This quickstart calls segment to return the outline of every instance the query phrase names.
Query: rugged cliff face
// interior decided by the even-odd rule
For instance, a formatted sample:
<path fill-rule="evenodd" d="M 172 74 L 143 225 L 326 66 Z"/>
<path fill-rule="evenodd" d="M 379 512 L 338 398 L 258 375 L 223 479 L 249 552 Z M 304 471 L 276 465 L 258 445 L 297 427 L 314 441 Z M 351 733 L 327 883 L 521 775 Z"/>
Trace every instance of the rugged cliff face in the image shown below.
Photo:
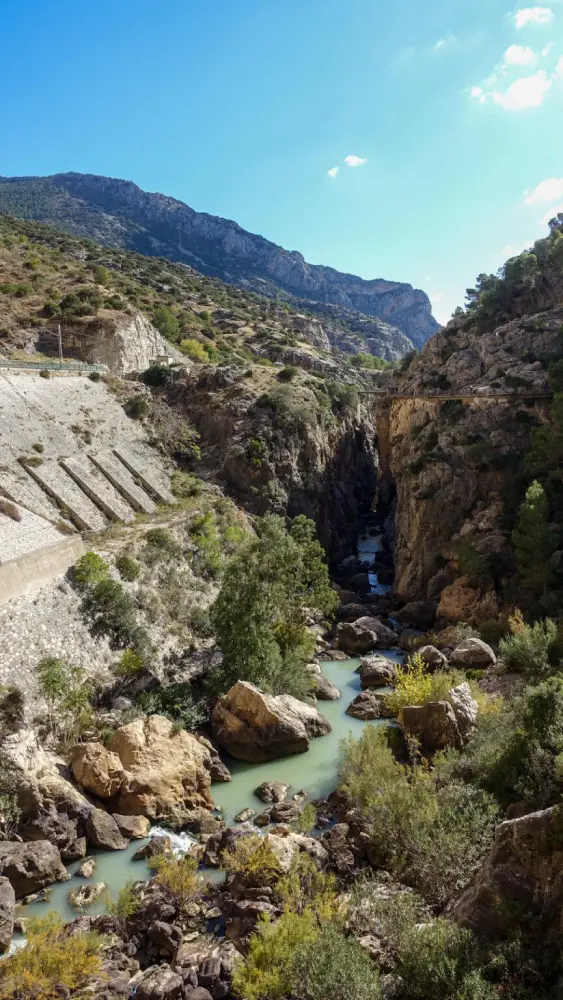
<path fill-rule="evenodd" d="M 322 379 L 302 373 L 292 385 L 279 384 L 276 371 L 264 369 L 259 374 L 222 368 L 212 370 L 208 368 L 193 371 L 168 391 L 169 406 L 189 419 L 200 435 L 202 458 L 197 464 L 198 474 L 223 482 L 232 495 L 249 510 L 260 515 L 270 511 L 291 516 L 304 513 L 316 521 L 320 540 L 332 561 L 337 561 L 355 544 L 359 516 L 370 510 L 377 486 L 377 453 L 371 405 L 361 403 L 352 387 L 344 401 L 326 392 Z"/>
<path fill-rule="evenodd" d="M 0 211 L 53 223 L 77 235 L 90 237 L 106 245 L 132 249 L 148 255 L 160 255 L 188 264 L 202 272 L 269 296 L 275 295 L 281 290 L 306 302 L 310 309 L 317 302 L 357 310 L 389 322 L 419 347 L 438 329 L 427 295 L 408 284 L 377 279 L 370 281 L 326 267 L 308 264 L 300 253 L 286 250 L 257 235 L 249 233 L 232 221 L 195 211 L 180 201 L 163 195 L 144 192 L 131 182 L 93 175 L 66 173 L 44 178 L 5 178 L 0 183 Z"/>

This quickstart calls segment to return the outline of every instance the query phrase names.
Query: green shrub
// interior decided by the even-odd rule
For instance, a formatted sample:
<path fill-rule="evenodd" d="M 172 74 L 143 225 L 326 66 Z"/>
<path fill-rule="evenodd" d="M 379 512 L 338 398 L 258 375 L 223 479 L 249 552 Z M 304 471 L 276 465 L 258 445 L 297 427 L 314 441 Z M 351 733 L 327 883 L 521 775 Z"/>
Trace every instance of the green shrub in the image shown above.
<path fill-rule="evenodd" d="M 527 690 L 510 704 L 504 704 L 499 714 L 481 716 L 462 753 L 447 753 L 440 766 L 444 780 L 464 780 L 487 790 L 504 806 L 514 802 L 524 801 L 531 808 L 543 808 L 559 800 L 563 792 L 563 771 L 560 764 L 563 758 L 563 678 L 557 676 Z"/>
<path fill-rule="evenodd" d="M 367 726 L 358 740 L 352 738 L 342 741 L 339 768 L 339 787 L 353 806 L 360 809 L 369 823 L 373 857 L 381 867 L 387 867 L 422 893 L 429 903 L 441 906 L 467 884 L 475 867 L 482 861 L 490 847 L 498 811 L 491 797 L 481 790 L 471 788 L 459 781 L 444 785 L 440 780 L 440 771 L 429 771 L 422 766 L 405 767 L 396 760 L 388 745 L 386 734 L 377 727 Z"/>
<path fill-rule="evenodd" d="M 152 365 L 142 374 L 142 381 L 148 386 L 155 388 L 168 385 L 172 381 L 173 375 L 169 367 L 165 365 Z"/>
<path fill-rule="evenodd" d="M 177 318 L 169 308 L 163 305 L 158 305 L 153 312 L 153 323 L 165 339 L 175 342 L 179 339 L 180 324 Z"/>
<path fill-rule="evenodd" d="M 189 338 L 181 341 L 179 345 L 180 351 L 185 354 L 193 360 L 200 363 L 209 363 L 212 359 L 211 354 L 213 353 L 209 350 L 209 346 L 201 342 L 194 338 Z"/>
<path fill-rule="evenodd" d="M 194 569 L 200 574 L 215 577 L 219 574 L 222 562 L 222 546 L 217 527 L 216 516 L 209 511 L 204 514 L 194 518 L 190 527 L 190 535 L 197 547 L 193 560 Z"/>
<path fill-rule="evenodd" d="M 96 265 L 93 269 L 93 276 L 96 283 L 103 286 L 107 285 L 109 281 L 109 273 L 106 267 L 102 265 Z"/>
<path fill-rule="evenodd" d="M 63 742 L 67 743 L 75 740 L 82 730 L 91 724 L 93 716 L 91 702 L 92 690 L 82 669 L 57 657 L 44 657 L 35 665 L 34 670 L 39 695 L 46 701 L 48 716 L 48 723 L 52 733 L 58 735 Z"/>
<path fill-rule="evenodd" d="M 298 374 L 299 370 L 296 366 L 292 365 L 288 365 L 281 369 L 277 376 L 278 380 L 284 382 L 291 382 Z"/>
<path fill-rule="evenodd" d="M 145 666 L 145 660 L 137 653 L 131 649 L 125 649 L 120 658 L 115 671 L 118 676 L 129 678 L 141 674 Z"/>
<path fill-rule="evenodd" d="M 291 963 L 292 995 L 309 1000 L 380 1000 L 382 993 L 378 972 L 369 956 L 356 940 L 346 937 L 340 928 L 331 923 L 323 925 L 316 937 L 310 938 L 297 945 Z"/>
<path fill-rule="evenodd" d="M 132 582 L 137 579 L 141 571 L 141 566 L 136 560 L 126 555 L 121 555 L 116 560 L 116 567 L 122 579 L 128 582 Z"/>
<path fill-rule="evenodd" d="M 119 582 L 109 579 L 103 579 L 86 595 L 82 608 L 91 618 L 94 631 L 108 636 L 114 648 L 130 648 L 144 658 L 150 655 L 152 647 L 146 631 L 138 625 L 134 602 Z"/>
<path fill-rule="evenodd" d="M 190 683 L 175 683 L 170 685 L 157 688 L 143 695 L 138 702 L 146 714 L 154 714 L 163 715 L 171 721 L 180 723 L 188 732 L 194 732 L 204 724 L 207 718 L 207 714 L 202 703 L 195 698 Z"/>
<path fill-rule="evenodd" d="M 181 553 L 181 548 L 171 535 L 165 528 L 157 527 L 148 531 L 145 535 L 145 548 L 143 554 L 144 559 L 150 565 L 165 559 L 173 559 L 178 557 Z"/>
<path fill-rule="evenodd" d="M 125 411 L 130 418 L 140 420 L 146 417 L 150 411 L 150 403 L 146 396 L 139 394 L 128 399 L 124 406 Z"/>
<path fill-rule="evenodd" d="M 155 880 L 179 910 L 184 911 L 196 901 L 203 891 L 205 884 L 198 872 L 198 861 L 190 855 L 177 856 L 161 853 L 152 858 L 150 864 L 155 873 Z"/>
<path fill-rule="evenodd" d="M 50 379 L 51 375 L 50 371 L 47 369 L 41 369 L 38 375 L 44 379 Z"/>
<path fill-rule="evenodd" d="M 92 587 L 101 581 L 107 579 L 109 574 L 109 565 L 101 556 L 94 552 L 90 551 L 80 558 L 73 568 L 73 576 L 75 581 L 83 587 Z"/>
<path fill-rule="evenodd" d="M 557 640 L 557 624 L 550 619 L 535 622 L 532 626 L 526 625 L 520 612 L 516 612 L 509 620 L 510 635 L 499 640 L 499 654 L 506 666 L 510 669 L 533 678 L 539 678 L 546 675 L 552 671 L 549 655 L 551 648 Z"/>
<path fill-rule="evenodd" d="M 172 491 L 178 499 L 184 499 L 201 495 L 203 485 L 201 480 L 189 473 L 180 471 L 176 471 L 172 474 L 171 481 L 171 485 Z"/>
<path fill-rule="evenodd" d="M 44 451 L 44 446 L 41 442 L 37 442 L 32 445 L 32 449 L 41 455 Z"/>
<path fill-rule="evenodd" d="M 91 993 L 91 986 L 102 972 L 102 957 L 103 939 L 95 933 L 80 933 L 69 936 L 65 931 L 64 921 L 53 912 L 43 918 L 29 919 L 26 930 L 27 942 L 25 948 L 19 948 L 0 964 L 0 991 L 2 996 L 27 1000 L 54 1000 L 62 996 L 77 996 L 84 990 Z"/>

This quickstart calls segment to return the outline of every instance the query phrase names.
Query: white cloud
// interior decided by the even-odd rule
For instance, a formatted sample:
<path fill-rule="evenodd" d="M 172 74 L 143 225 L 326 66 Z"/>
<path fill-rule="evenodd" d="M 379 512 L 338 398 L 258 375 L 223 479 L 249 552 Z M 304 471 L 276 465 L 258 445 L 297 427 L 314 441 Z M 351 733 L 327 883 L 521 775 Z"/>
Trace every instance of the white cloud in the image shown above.
<path fill-rule="evenodd" d="M 433 51 L 437 53 L 448 47 L 452 45 L 457 41 L 456 36 L 450 33 L 448 35 L 438 40 L 433 47 Z"/>
<path fill-rule="evenodd" d="M 544 70 L 540 70 L 535 74 L 515 80 L 505 91 L 494 91 L 488 96 L 498 105 L 509 111 L 518 111 L 537 107 L 541 105 L 552 86 L 552 81 Z"/>
<path fill-rule="evenodd" d="M 339 166 L 335 166 L 328 170 L 328 175 L 331 179 L 335 179 L 340 171 L 340 167 Z"/>
<path fill-rule="evenodd" d="M 543 227 L 548 225 L 549 221 L 553 218 L 560 213 L 563 213 L 563 204 L 557 204 L 559 205 L 552 206 L 539 221 L 538 225 Z"/>
<path fill-rule="evenodd" d="M 551 8 L 535 6 L 521 9 L 516 12 L 513 17 L 516 28 L 520 29 L 524 27 L 528 24 L 544 25 L 548 25 L 552 23 L 554 19 L 554 14 Z"/>
<path fill-rule="evenodd" d="M 349 167 L 357 167 L 362 165 L 366 163 L 368 159 L 353 155 L 348 155 L 344 161 Z"/>
<path fill-rule="evenodd" d="M 526 191 L 524 201 L 525 206 L 543 202 L 552 202 L 563 197 L 563 178 L 548 178 L 539 183 L 535 189 Z"/>
<path fill-rule="evenodd" d="M 427 275 L 425 275 L 424 277 L 423 275 L 423 280 L 426 281 L 430 282 L 433 280 L 431 276 Z"/>
<path fill-rule="evenodd" d="M 555 68 L 554 76 L 559 78 L 563 78 L 563 56 L 559 58 Z"/>
<path fill-rule="evenodd" d="M 504 54 L 503 67 L 529 65 L 535 62 L 537 58 L 535 51 L 531 47 L 514 44 L 507 49 Z"/>

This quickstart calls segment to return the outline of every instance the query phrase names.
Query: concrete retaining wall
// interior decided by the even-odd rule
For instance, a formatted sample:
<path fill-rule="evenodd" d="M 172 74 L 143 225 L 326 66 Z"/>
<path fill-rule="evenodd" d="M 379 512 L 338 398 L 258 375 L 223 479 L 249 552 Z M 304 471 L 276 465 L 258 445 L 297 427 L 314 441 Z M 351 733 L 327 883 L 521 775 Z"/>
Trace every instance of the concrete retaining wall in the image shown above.
<path fill-rule="evenodd" d="M 59 577 L 63 577 L 67 571 L 87 550 L 81 537 L 77 536 L 65 538 L 54 544 L 23 555 L 0 565 L 0 605 L 38 589 L 43 585 Z M 56 628 L 56 621 L 52 624 Z"/>

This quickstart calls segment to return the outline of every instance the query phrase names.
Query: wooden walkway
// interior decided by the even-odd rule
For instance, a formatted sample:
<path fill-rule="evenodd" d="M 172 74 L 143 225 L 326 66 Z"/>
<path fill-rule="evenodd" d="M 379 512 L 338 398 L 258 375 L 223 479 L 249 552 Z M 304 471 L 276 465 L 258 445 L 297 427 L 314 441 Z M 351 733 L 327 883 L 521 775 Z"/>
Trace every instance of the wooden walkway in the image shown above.
<path fill-rule="evenodd" d="M 360 395 L 371 395 L 386 399 L 397 399 L 401 400 L 416 399 L 458 400 L 462 401 L 480 399 L 550 399 L 554 396 L 550 390 L 540 391 L 491 391 L 487 392 L 479 391 L 473 393 L 469 391 L 434 393 L 402 393 L 385 390 L 372 389 L 370 390 L 358 390 Z"/>

